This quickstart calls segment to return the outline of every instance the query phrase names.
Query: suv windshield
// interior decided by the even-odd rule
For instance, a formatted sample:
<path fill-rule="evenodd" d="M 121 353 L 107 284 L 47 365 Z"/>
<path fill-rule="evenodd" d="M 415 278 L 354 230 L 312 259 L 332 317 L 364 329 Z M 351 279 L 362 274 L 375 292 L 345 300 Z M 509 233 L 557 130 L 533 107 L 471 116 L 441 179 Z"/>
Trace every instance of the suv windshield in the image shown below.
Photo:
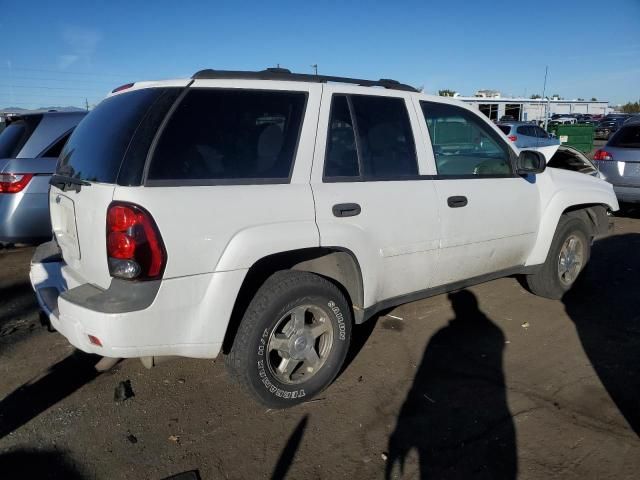
<path fill-rule="evenodd" d="M 640 125 L 636 125 L 632 126 L 628 126 L 623 128 L 612 137 L 608 144 L 608 145 L 612 147 L 625 148 L 640 148 Z"/>
<path fill-rule="evenodd" d="M 112 183 L 116 181 L 122 160 L 133 135 L 146 112 L 164 90 L 159 88 L 152 88 L 121 94 L 108 98 L 99 104 L 76 128 L 62 151 L 56 173 L 94 182 Z"/>

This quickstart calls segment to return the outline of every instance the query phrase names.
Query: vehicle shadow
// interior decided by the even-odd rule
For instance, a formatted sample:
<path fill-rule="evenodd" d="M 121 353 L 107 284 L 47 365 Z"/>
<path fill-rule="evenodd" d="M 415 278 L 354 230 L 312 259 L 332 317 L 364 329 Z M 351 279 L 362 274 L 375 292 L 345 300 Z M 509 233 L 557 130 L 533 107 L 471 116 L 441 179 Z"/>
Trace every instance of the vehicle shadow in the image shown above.
<path fill-rule="evenodd" d="M 630 218 L 635 219 L 640 219 L 640 206 L 637 204 L 633 204 L 621 203 L 619 211 L 615 213 L 616 217 Z"/>
<path fill-rule="evenodd" d="M 626 234 L 606 238 L 595 243 L 589 265 L 573 288 L 562 298 L 567 314 L 574 323 L 584 350 L 607 392 L 635 433 L 640 434 L 640 234 Z"/>
<path fill-rule="evenodd" d="M 386 478 L 395 478 L 398 468 L 402 474 L 409 454 L 413 449 L 417 453 L 419 465 L 419 478 L 467 478 L 508 479 L 515 478 L 517 473 L 517 452 L 514 422 L 507 404 L 503 365 L 504 333 L 479 308 L 475 295 L 466 289 L 449 295 L 455 315 L 448 325 L 435 333 L 429 342 L 409 392 L 400 411 L 395 429 L 389 439 Z"/>
<path fill-rule="evenodd" d="M 48 479 L 75 480 L 81 480 L 85 478 L 77 469 L 73 461 L 68 458 L 67 455 L 56 450 L 52 451 L 48 451 L 24 449 L 19 449 L 0 454 L 0 467 L 1 477 L 5 480 Z"/>
<path fill-rule="evenodd" d="M 10 334 L 15 328 L 12 324 L 15 320 L 37 313 L 39 309 L 33 290 L 30 283 L 27 281 L 25 282 L 8 285 L 0 288 L 0 299 L 2 299 L 2 304 L 0 307 L 0 338 Z"/>
<path fill-rule="evenodd" d="M 99 373 L 94 367 L 100 357 L 76 351 L 51 367 L 40 376 L 22 385 L 0 401 L 0 439 L 22 426 L 61 400 L 65 398 L 95 378 Z"/>

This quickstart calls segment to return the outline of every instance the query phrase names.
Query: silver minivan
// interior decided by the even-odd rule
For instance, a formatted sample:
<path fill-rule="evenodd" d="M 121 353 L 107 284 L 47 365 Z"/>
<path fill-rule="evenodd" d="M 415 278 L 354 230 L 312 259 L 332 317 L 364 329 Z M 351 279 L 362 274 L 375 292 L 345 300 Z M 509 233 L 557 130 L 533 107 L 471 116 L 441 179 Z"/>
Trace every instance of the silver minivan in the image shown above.
<path fill-rule="evenodd" d="M 601 177 L 613 184 L 615 192 L 620 202 L 640 203 L 640 121 L 633 121 L 624 124 L 609 140 L 603 148 L 596 151 L 594 161 L 600 171 Z"/>
<path fill-rule="evenodd" d="M 36 243 L 51 237 L 48 199 L 49 181 L 57 163 L 57 159 L 63 147 L 73 130 L 86 114 L 83 110 L 75 112 L 47 112 L 18 115 L 8 118 L 7 126 L 0 134 L 0 244 L 23 243 Z"/>

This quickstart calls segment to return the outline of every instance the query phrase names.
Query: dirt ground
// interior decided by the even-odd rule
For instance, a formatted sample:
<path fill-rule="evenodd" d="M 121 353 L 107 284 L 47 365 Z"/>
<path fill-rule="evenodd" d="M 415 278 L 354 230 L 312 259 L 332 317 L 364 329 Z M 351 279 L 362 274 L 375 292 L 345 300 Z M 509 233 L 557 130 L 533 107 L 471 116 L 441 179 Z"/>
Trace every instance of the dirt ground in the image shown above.
<path fill-rule="evenodd" d="M 136 360 L 125 361 L 109 372 L 97 376 L 91 368 L 92 358 L 74 352 L 61 335 L 42 329 L 27 274 L 32 248 L 0 250 L 0 478 L 159 479 L 193 469 L 204 479 L 260 479 L 264 478 L 319 479 L 367 479 L 398 478 L 402 469 L 406 478 L 638 479 L 640 461 L 640 211 L 628 211 L 618 218 L 614 235 L 594 245 L 591 263 L 577 286 L 561 302 L 538 298 L 525 291 L 514 277 L 476 286 L 454 296 L 443 295 L 402 306 L 357 329 L 352 358 L 341 377 L 315 401 L 282 412 L 261 408 L 227 379 L 222 361 L 178 359 L 147 370 Z M 119 403 L 113 400 L 118 382 L 129 380 L 135 396 Z"/>

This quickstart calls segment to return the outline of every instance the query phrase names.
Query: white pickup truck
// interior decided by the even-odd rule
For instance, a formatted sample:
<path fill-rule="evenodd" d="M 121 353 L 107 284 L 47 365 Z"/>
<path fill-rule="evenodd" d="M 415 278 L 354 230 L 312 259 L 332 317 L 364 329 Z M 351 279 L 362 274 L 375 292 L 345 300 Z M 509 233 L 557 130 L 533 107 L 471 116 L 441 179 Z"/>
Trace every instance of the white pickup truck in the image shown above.
<path fill-rule="evenodd" d="M 548 167 L 539 151 L 518 151 L 489 120 L 456 100 L 426 95 L 392 80 L 375 81 L 296 74 L 279 68 L 257 72 L 201 70 L 190 79 L 129 84 L 118 88 L 80 123 L 63 150 L 50 188 L 50 209 L 54 240 L 38 248 L 32 261 L 31 280 L 41 306 L 53 326 L 78 349 L 113 358 L 141 358 L 148 366 L 161 356 L 212 358 L 223 353 L 230 371 L 256 399 L 271 407 L 287 407 L 308 399 L 327 387 L 339 372 L 349 348 L 352 325 L 366 321 L 382 309 L 507 275 L 523 275 L 533 294 L 560 299 L 588 262 L 592 240 L 609 232 L 611 212 L 619 208 L 611 185 L 593 176 Z"/>

